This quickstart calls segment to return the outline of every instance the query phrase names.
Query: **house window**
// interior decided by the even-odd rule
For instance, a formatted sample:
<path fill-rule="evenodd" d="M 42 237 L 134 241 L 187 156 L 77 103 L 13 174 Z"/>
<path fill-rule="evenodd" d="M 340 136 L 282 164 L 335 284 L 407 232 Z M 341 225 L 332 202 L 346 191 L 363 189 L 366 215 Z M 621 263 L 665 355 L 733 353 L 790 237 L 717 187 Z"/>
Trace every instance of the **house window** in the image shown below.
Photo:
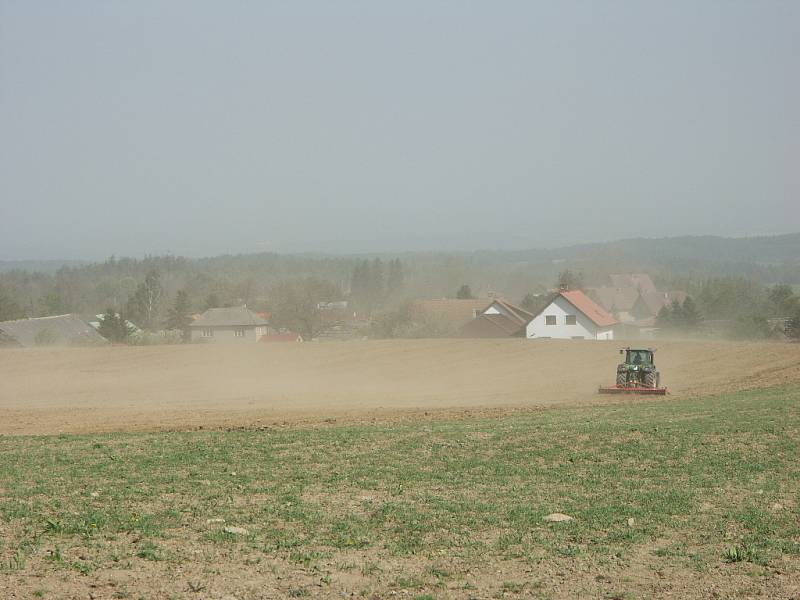
<path fill-rule="evenodd" d="M 239 328 L 234 330 L 234 336 L 237 337 L 244 337 L 245 333 L 245 331 L 243 328 Z"/>
<path fill-rule="evenodd" d="M 213 337 L 213 329 L 208 328 L 204 328 L 201 333 L 202 337 Z"/>
<path fill-rule="evenodd" d="M 576 315 L 566 315 L 566 325 L 576 325 Z"/>
<path fill-rule="evenodd" d="M 556 325 L 556 316 L 554 315 L 546 315 L 545 320 L 545 324 L 548 325 Z"/>

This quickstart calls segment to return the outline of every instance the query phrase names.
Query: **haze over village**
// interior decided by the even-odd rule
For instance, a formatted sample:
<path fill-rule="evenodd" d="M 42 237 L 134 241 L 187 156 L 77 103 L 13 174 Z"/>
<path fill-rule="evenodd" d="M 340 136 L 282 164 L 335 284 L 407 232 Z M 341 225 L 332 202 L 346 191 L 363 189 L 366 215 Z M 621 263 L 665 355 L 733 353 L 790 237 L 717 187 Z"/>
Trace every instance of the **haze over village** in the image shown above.
<path fill-rule="evenodd" d="M 495 598 L 799 598 L 800 594 L 800 181 L 800 3 L 698 2 L 352 2 L 15 2 L 0 3 L 0 599 L 267 600 L 302 597 L 431 600 Z"/>

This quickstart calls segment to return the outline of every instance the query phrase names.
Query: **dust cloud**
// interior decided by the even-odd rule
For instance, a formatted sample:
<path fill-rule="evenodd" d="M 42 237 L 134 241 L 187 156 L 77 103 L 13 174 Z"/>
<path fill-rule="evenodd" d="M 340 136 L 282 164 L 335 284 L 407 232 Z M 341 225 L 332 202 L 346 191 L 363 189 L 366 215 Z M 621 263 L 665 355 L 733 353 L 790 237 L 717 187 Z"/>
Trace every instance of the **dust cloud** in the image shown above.
<path fill-rule="evenodd" d="M 40 434 L 269 426 L 273 425 L 415 418 L 429 414 L 447 414 L 556 406 L 571 406 L 640 400 L 599 397 L 596 392 L 598 385 L 613 383 L 620 342 L 497 340 L 397 340 L 267 345 L 193 345 L 177 346 L 4 350 L 0 352 L 0 434 Z M 763 343 L 688 342 L 663 341 L 657 344 L 656 362 L 671 393 L 666 399 L 800 381 L 800 345 Z"/>

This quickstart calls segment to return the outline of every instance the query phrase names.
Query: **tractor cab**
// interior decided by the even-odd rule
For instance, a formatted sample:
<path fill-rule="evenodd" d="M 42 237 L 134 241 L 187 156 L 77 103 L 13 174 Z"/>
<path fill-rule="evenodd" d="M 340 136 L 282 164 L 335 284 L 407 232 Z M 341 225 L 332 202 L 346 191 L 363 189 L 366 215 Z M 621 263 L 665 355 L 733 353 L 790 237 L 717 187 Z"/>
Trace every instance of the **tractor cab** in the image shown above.
<path fill-rule="evenodd" d="M 653 355 L 653 349 L 641 349 L 625 348 L 620 350 L 620 354 L 625 354 L 624 364 L 638 366 L 651 366 L 654 364 Z"/>

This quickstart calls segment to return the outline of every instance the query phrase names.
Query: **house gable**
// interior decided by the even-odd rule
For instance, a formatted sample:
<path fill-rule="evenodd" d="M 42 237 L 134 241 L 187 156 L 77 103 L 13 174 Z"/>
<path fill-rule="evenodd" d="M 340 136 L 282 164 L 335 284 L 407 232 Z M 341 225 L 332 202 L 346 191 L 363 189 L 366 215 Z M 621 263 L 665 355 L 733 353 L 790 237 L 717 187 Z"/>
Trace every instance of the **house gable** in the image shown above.
<path fill-rule="evenodd" d="M 581 292 L 577 291 L 561 292 L 552 302 L 533 318 L 526 328 L 526 337 L 530 339 L 541 338 L 572 339 L 613 339 L 613 328 L 618 322 L 610 315 Z"/>

